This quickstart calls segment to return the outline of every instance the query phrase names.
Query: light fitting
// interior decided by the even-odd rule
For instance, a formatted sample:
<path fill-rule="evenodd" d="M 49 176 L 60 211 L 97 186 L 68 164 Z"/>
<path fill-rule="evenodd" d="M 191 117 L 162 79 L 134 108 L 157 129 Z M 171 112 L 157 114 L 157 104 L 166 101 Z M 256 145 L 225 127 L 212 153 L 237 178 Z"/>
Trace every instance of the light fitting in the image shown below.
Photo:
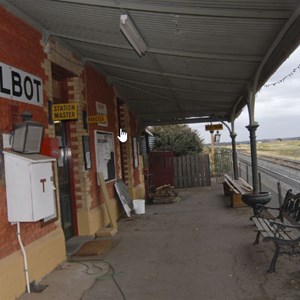
<path fill-rule="evenodd" d="M 28 120 L 16 126 L 15 131 L 14 129 L 13 135 L 12 150 L 18 152 L 26 154 L 40 153 L 42 139 L 43 133 L 43 125 L 39 123 L 32 121 Z"/>
<path fill-rule="evenodd" d="M 220 141 L 221 135 L 218 130 L 214 137 L 214 141 L 217 143 L 221 142 Z"/>
<path fill-rule="evenodd" d="M 120 29 L 129 42 L 138 54 L 140 56 L 144 55 L 146 51 L 147 47 L 145 43 L 139 33 L 132 21 L 130 19 L 128 15 L 129 14 L 122 14 L 120 17 Z"/>

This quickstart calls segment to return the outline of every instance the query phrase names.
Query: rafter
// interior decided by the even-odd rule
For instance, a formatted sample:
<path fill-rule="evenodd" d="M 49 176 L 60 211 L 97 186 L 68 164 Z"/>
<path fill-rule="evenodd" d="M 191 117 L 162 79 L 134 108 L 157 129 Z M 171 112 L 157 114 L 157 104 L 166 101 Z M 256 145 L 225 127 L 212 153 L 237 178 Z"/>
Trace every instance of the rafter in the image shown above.
<path fill-rule="evenodd" d="M 218 96 L 222 95 L 223 96 L 238 96 L 239 94 L 237 93 L 221 91 L 195 90 L 172 87 L 171 87 L 172 90 L 178 92 L 182 92 L 191 94 L 204 95 L 209 95 L 214 96 L 214 95 Z M 110 76 L 109 78 L 111 82 L 119 82 L 130 83 L 130 84 L 146 86 L 152 88 L 165 90 L 169 90 L 170 88 L 165 86 L 156 84 L 152 84 L 135 80 L 132 80 L 115 76 Z"/>
<path fill-rule="evenodd" d="M 246 55 L 232 54 L 210 53 L 198 52 L 182 51 L 167 49 L 162 49 L 158 48 L 148 47 L 146 52 L 150 53 L 171 56 L 184 57 L 188 58 L 205 59 L 218 60 L 229 61 L 252 62 L 260 62 L 263 57 L 256 55 Z M 107 47 L 111 47 L 126 50 L 132 50 L 131 46 L 117 44 L 113 43 L 109 43 L 98 40 L 91 39 L 75 36 L 68 34 L 55 32 L 51 32 L 50 35 L 57 37 L 71 40 L 79 42 L 92 44 L 95 45 Z"/>
<path fill-rule="evenodd" d="M 177 78 L 196 81 L 212 82 L 216 83 L 235 84 L 239 84 L 243 85 L 247 83 L 247 80 L 235 79 L 213 78 L 212 77 L 192 76 L 188 75 L 171 73 L 165 72 L 161 73 L 161 72 L 143 69 L 133 67 L 126 65 L 114 63 L 110 63 L 106 61 L 101 60 L 88 57 L 83 60 L 93 62 L 100 65 L 112 67 L 137 72 L 154 75 L 169 77 L 173 78 Z"/>
<path fill-rule="evenodd" d="M 250 8 L 240 9 L 237 4 L 237 8 L 215 7 L 210 7 L 206 5 L 200 5 L 202 4 L 195 5 L 195 1 L 192 2 L 186 1 L 179 4 L 174 3 L 170 6 L 169 2 L 164 3 L 157 1 L 155 5 L 151 5 L 145 1 L 137 1 L 133 0 L 129 1 L 94 0 L 51 0 L 53 1 L 92 6 L 122 9 L 140 11 L 162 13 L 177 14 L 199 16 L 221 17 L 238 18 L 275 19 L 284 19 L 288 17 L 289 11 L 277 10 L 275 4 L 265 9 L 260 7 L 249 9 Z"/>
<path fill-rule="evenodd" d="M 209 122 L 224 121 L 228 121 L 228 118 L 225 116 L 215 117 L 217 116 L 205 116 L 203 117 L 198 117 L 182 119 L 167 119 L 159 120 L 155 119 L 151 120 L 143 120 L 141 121 L 144 126 L 156 126 L 163 125 L 182 124 L 202 123 Z"/>

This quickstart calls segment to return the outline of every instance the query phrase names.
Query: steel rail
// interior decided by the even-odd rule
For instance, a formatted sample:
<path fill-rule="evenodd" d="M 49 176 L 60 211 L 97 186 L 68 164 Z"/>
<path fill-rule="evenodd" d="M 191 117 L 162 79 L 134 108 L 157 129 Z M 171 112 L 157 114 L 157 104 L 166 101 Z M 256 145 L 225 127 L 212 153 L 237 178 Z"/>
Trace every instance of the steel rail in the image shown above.
<path fill-rule="evenodd" d="M 288 184 L 293 185 L 299 185 L 300 181 L 298 181 L 287 176 L 279 173 L 275 171 L 269 169 L 265 167 L 261 166 L 258 165 L 258 169 L 269 175 L 270 175 L 276 178 L 277 179 L 281 180 Z M 246 159 L 240 158 L 239 156 L 239 161 L 246 163 L 246 164 L 251 166 L 251 162 Z M 288 165 L 287 168 L 289 168 Z"/>

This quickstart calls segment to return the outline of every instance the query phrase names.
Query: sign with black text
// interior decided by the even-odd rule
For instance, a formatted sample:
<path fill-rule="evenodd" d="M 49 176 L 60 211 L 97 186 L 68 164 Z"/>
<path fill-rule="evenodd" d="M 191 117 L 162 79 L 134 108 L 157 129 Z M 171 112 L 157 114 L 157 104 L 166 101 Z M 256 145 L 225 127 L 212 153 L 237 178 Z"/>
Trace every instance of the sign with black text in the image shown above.
<path fill-rule="evenodd" d="M 106 126 L 107 122 L 107 115 L 96 115 L 94 116 L 88 116 L 88 123 L 96 123 L 100 124 L 104 126 Z"/>
<path fill-rule="evenodd" d="M 205 130 L 207 131 L 222 130 L 223 130 L 223 125 L 221 124 L 213 124 L 209 125 L 205 125 Z"/>
<path fill-rule="evenodd" d="M 0 62 L 0 97 L 6 98 L 35 105 L 42 106 L 43 104 L 43 88 L 42 79 L 33 75 L 13 67 Z"/>
<path fill-rule="evenodd" d="M 74 120 L 78 119 L 78 104 L 76 103 L 67 103 L 63 104 L 53 104 L 52 107 L 52 115 L 53 121 L 70 120 Z"/>

